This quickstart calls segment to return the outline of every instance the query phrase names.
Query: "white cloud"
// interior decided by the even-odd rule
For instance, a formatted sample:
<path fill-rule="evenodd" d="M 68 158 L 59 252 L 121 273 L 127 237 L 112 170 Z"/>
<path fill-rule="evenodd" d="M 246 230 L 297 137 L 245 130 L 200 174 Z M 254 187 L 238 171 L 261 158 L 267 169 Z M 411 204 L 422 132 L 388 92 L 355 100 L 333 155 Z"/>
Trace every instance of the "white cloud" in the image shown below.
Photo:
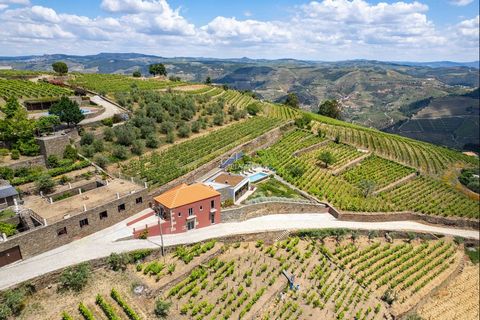
<path fill-rule="evenodd" d="M 451 0 L 450 3 L 456 6 L 465 6 L 470 4 L 475 0 Z"/>
<path fill-rule="evenodd" d="M 171 10 L 166 0 L 110 0 L 102 0 L 101 7 L 105 10 L 109 12 L 132 13 L 148 12 L 152 12 L 159 13 Z"/>
<path fill-rule="evenodd" d="M 272 58 L 289 57 L 322 60 L 335 60 L 357 58 L 392 60 L 472 60 L 478 58 L 478 16 L 447 28 L 440 29 L 428 17 L 428 6 L 420 2 L 371 3 L 365 0 L 334 0 L 312 1 L 296 7 L 295 13 L 279 21 L 217 16 L 203 26 L 196 26 L 183 17 L 179 9 L 172 8 L 166 0 L 103 0 L 100 4 L 105 13 L 98 18 L 58 12 L 51 8 L 37 5 L 32 6 L 6 7 L 11 1 L 0 0 L 0 46 L 12 54 L 51 53 L 57 52 L 81 54 L 103 51 L 133 51 L 164 55 L 235 57 L 246 56 Z M 18 3 L 28 4 L 28 0 L 14 0 Z"/>
<path fill-rule="evenodd" d="M 241 21 L 234 18 L 217 17 L 200 29 L 204 31 L 212 38 L 221 41 L 233 41 L 256 42 L 283 42 L 287 40 L 291 37 L 291 33 L 283 26 L 277 22 L 265 22 L 253 20 L 245 20 Z"/>
<path fill-rule="evenodd" d="M 25 5 L 29 5 L 30 3 L 30 1 L 28 0 L 0 0 L 0 4 L 10 4 Z"/>
<path fill-rule="evenodd" d="M 456 25 L 455 29 L 457 37 L 457 41 L 464 41 L 470 43 L 470 44 L 478 47 L 479 43 L 480 31 L 480 18 L 478 14 L 475 18 L 463 21 Z"/>

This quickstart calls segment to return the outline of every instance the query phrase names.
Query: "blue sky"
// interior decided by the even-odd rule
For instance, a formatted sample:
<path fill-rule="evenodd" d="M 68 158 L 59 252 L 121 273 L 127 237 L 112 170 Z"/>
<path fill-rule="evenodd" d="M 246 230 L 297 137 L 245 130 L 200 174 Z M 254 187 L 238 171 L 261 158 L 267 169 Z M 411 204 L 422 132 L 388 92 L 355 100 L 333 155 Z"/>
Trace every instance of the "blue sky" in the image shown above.
<path fill-rule="evenodd" d="M 434 60 L 450 60 L 461 61 L 478 60 L 479 0 L 372 1 L 362 0 L 256 0 L 229 1 L 207 0 L 89 0 L 76 1 L 54 0 L 0 0 L 0 55 L 22 55 L 52 53 L 87 54 L 102 52 L 137 52 L 169 56 L 247 57 L 258 58 L 292 58 L 322 60 L 364 59 L 429 61 Z"/>

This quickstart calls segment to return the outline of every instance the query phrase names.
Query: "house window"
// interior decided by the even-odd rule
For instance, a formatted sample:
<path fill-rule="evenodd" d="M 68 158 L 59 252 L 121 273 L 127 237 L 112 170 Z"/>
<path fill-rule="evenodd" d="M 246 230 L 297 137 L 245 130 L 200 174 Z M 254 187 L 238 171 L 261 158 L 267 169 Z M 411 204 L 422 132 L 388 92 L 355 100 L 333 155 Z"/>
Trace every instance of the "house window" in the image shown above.
<path fill-rule="evenodd" d="M 104 212 L 100 212 L 99 215 L 100 220 L 102 220 L 108 217 L 108 215 L 107 211 L 102 211 Z"/>
<path fill-rule="evenodd" d="M 189 208 L 188 211 L 188 215 L 191 216 L 195 213 L 193 213 L 193 208 Z"/>
<path fill-rule="evenodd" d="M 6 198 L 0 198 L 0 204 L 2 204 L 6 203 Z"/>
<path fill-rule="evenodd" d="M 138 197 L 137 199 L 136 197 L 136 204 L 141 204 L 143 201 L 142 197 Z"/>
<path fill-rule="evenodd" d="M 118 212 L 124 211 L 125 209 L 125 204 L 122 204 L 118 206 Z"/>
<path fill-rule="evenodd" d="M 211 200 L 211 208 L 215 208 L 215 201 L 213 200 Z"/>
<path fill-rule="evenodd" d="M 181 217 L 181 212 L 178 212 L 178 217 Z"/>
<path fill-rule="evenodd" d="M 88 226 L 89 224 L 88 219 L 86 218 L 79 221 L 79 223 L 81 228 L 85 227 L 83 226 Z"/>
<path fill-rule="evenodd" d="M 67 230 L 66 227 L 62 227 L 64 228 L 57 229 L 57 236 L 67 235 L 65 234 L 67 234 Z"/>
<path fill-rule="evenodd" d="M 211 224 L 215 224 L 215 215 L 216 214 L 212 213 L 211 212 L 210 219 Z"/>
<path fill-rule="evenodd" d="M 202 211 L 203 211 L 203 206 L 200 206 L 199 210 Z"/>

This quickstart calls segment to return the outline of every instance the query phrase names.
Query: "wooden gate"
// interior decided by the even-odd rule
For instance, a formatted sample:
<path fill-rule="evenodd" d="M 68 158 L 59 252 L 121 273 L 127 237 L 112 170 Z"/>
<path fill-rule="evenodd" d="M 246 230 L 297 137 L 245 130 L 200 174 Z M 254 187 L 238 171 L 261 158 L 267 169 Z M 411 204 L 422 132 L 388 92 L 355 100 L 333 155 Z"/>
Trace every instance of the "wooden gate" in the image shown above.
<path fill-rule="evenodd" d="M 9 264 L 22 259 L 22 257 L 19 246 L 15 246 L 15 247 L 8 249 L 4 251 L 0 252 L 0 267 L 2 267 Z"/>

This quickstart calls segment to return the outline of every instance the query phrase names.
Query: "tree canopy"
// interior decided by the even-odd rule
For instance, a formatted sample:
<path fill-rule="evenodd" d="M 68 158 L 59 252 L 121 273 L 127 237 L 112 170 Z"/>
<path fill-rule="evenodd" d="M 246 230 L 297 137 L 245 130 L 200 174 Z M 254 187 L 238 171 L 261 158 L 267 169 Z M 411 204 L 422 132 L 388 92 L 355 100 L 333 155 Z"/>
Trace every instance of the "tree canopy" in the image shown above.
<path fill-rule="evenodd" d="M 341 114 L 340 106 L 339 102 L 336 100 L 325 100 L 319 107 L 319 114 L 322 115 L 333 118 L 338 119 L 340 119 L 340 112 Z"/>
<path fill-rule="evenodd" d="M 149 66 L 149 73 L 155 76 L 157 75 L 161 75 L 166 76 L 167 74 L 167 72 L 165 67 L 163 64 L 159 63 L 160 64 L 153 64 Z"/>
<path fill-rule="evenodd" d="M 52 67 L 55 72 L 61 75 L 64 75 L 68 73 L 68 67 L 66 63 L 65 62 L 57 61 L 52 64 Z"/>
<path fill-rule="evenodd" d="M 49 112 L 51 114 L 56 115 L 61 119 L 59 120 L 68 124 L 69 126 L 72 124 L 76 125 L 85 118 L 84 114 L 81 111 L 78 104 L 74 101 L 72 101 L 67 97 L 62 97 L 59 102 L 56 103 L 50 107 Z"/>
<path fill-rule="evenodd" d="M 137 70 L 133 72 L 132 75 L 134 77 L 141 77 L 141 72 L 138 70 Z"/>
<path fill-rule="evenodd" d="M 289 106 L 293 108 L 299 108 L 299 102 L 298 97 L 295 93 L 291 92 L 293 93 L 288 93 L 287 97 L 286 98 L 285 105 Z"/>
<path fill-rule="evenodd" d="M 34 139 L 34 134 L 36 126 L 36 122 L 34 120 L 28 119 L 27 111 L 22 107 L 20 105 L 14 97 L 8 101 L 6 106 L 2 110 L 5 114 L 5 118 L 0 120 L 0 140 L 6 141 L 9 146 L 19 150 L 22 155 L 35 155 L 39 153 L 39 148 Z"/>
<path fill-rule="evenodd" d="M 336 161 L 334 155 L 329 151 L 323 151 L 325 152 L 321 152 L 318 156 L 317 159 L 323 163 L 326 168 L 328 168 L 328 166 L 332 164 Z"/>

